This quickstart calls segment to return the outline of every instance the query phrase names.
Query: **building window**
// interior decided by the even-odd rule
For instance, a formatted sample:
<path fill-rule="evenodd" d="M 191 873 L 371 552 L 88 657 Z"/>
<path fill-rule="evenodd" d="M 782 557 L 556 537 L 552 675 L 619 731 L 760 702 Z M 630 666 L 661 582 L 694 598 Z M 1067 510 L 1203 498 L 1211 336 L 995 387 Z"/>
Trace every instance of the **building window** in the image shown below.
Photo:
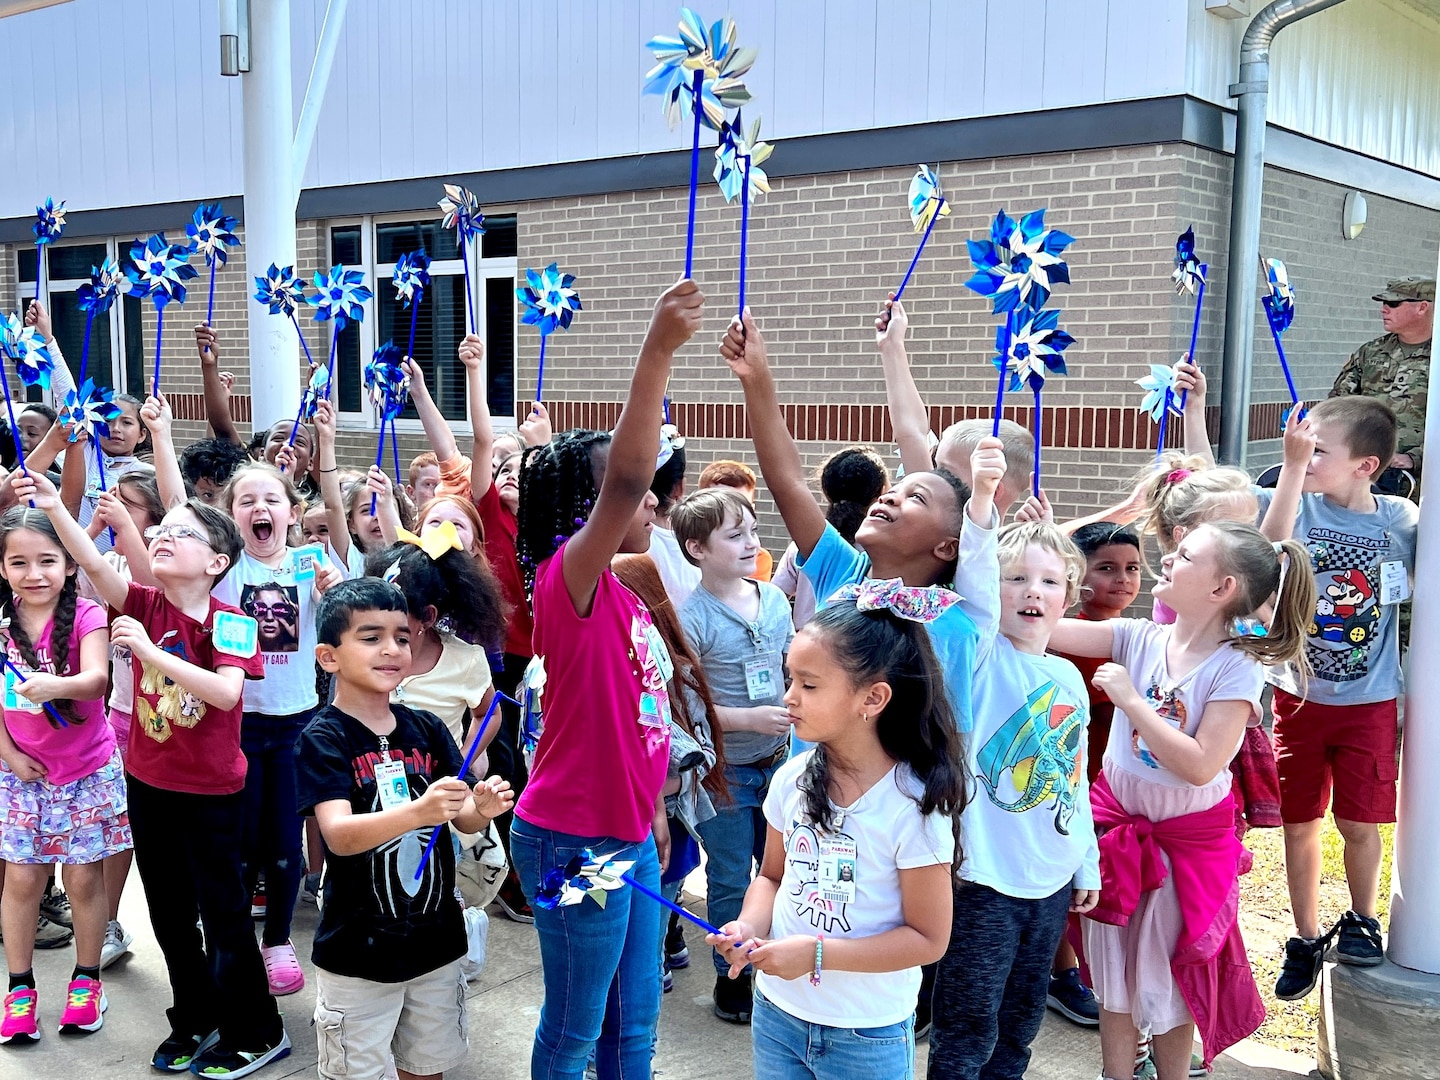
<path fill-rule="evenodd" d="M 330 224 L 328 265 L 363 271 L 375 297 L 368 303 L 364 323 L 347 325 L 337 341 L 336 396 L 339 410 L 352 426 L 374 426 L 375 417 L 363 394 L 363 368 L 377 346 L 391 340 L 404 352 L 408 347 L 412 312 L 396 298 L 392 277 L 397 257 L 423 248 L 431 259 L 430 282 L 417 311 L 413 357 L 423 370 L 428 388 L 446 420 L 463 425 L 467 420 L 465 373 L 456 352 L 468 329 L 464 270 L 454 232 L 441 229 L 438 219 L 371 218 Z M 492 415 L 502 424 L 514 422 L 516 219 L 511 215 L 488 217 L 469 271 L 476 329 L 486 344 L 487 396 Z M 402 417 L 416 419 L 413 406 L 408 406 Z"/>

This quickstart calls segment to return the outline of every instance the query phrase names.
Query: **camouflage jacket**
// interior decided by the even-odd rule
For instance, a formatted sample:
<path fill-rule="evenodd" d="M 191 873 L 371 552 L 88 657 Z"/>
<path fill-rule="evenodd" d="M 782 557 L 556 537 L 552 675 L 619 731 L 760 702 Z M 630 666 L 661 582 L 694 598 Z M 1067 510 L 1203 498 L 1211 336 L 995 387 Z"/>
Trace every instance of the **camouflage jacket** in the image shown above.
<path fill-rule="evenodd" d="M 1397 453 L 1409 454 L 1415 464 L 1415 473 L 1419 473 L 1422 461 L 1431 341 L 1406 346 L 1393 334 L 1386 334 L 1361 345 L 1343 365 L 1330 393 L 1330 397 L 1358 394 L 1374 397 L 1389 404 L 1396 414 L 1398 431 Z"/>

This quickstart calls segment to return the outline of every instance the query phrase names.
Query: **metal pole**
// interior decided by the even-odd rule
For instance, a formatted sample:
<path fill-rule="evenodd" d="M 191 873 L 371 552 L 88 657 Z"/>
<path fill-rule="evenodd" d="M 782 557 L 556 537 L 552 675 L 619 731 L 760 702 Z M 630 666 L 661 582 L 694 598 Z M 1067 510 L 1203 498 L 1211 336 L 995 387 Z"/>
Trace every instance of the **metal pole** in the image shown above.
<path fill-rule="evenodd" d="M 293 143 L 291 120 L 293 105 L 291 66 L 290 0 L 250 0 L 251 69 L 242 76 L 244 221 L 247 266 L 293 265 L 296 261 L 295 193 L 291 184 Z M 250 298 L 247 306 L 253 424 L 258 430 L 297 413 L 301 382 L 296 338 L 286 319 L 273 317 L 265 306 Z"/>

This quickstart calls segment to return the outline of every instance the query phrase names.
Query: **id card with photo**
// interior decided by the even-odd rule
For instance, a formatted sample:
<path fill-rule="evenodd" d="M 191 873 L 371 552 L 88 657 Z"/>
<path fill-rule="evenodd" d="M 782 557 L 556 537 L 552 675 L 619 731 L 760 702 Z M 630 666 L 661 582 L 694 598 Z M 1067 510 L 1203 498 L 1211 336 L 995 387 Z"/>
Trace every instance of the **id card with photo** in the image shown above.
<path fill-rule="evenodd" d="M 857 850 L 855 842 L 847 837 L 827 837 L 820 838 L 819 849 L 818 882 L 823 899 L 831 903 L 854 903 L 856 898 L 856 876 Z"/>
<path fill-rule="evenodd" d="M 761 701 L 774 702 L 783 692 L 783 686 L 779 677 L 778 669 L 773 657 L 768 655 L 745 662 L 745 674 L 748 696 L 751 701 Z"/>
<path fill-rule="evenodd" d="M 374 769 L 381 809 L 389 810 L 404 806 L 410 802 L 410 794 L 404 761 L 385 761 L 376 765 Z"/>

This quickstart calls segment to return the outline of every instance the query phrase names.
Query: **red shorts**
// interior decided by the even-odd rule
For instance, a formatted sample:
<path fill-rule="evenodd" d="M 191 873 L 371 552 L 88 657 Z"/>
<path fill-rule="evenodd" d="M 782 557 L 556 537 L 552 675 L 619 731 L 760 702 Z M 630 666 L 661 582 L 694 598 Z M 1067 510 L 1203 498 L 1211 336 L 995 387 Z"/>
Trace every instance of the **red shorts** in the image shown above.
<path fill-rule="evenodd" d="M 1323 818 L 1332 798 L 1335 818 L 1364 823 L 1384 823 L 1396 821 L 1398 715 L 1396 699 L 1360 705 L 1327 705 L 1306 701 L 1276 688 L 1273 695 L 1274 740 L 1281 795 L 1281 815 L 1285 824 L 1298 824 Z"/>

